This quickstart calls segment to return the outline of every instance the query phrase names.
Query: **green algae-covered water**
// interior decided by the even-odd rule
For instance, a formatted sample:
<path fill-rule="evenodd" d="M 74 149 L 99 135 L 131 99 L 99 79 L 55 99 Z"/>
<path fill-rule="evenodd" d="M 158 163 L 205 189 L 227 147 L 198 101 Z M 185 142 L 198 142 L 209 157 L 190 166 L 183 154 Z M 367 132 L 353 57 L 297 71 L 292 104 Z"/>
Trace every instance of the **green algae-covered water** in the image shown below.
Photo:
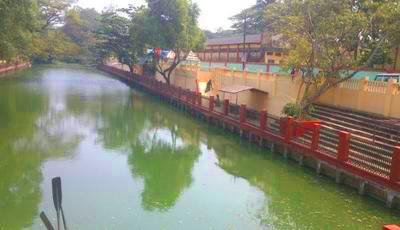
<path fill-rule="evenodd" d="M 63 183 L 63 205 L 69 229 L 380 229 L 384 223 L 400 223 L 400 212 L 387 210 L 382 204 L 366 197 L 358 196 L 356 191 L 337 185 L 329 179 L 316 176 L 313 171 L 284 160 L 280 156 L 241 141 L 238 137 L 230 135 L 196 120 L 140 92 L 135 91 L 97 71 L 74 66 L 58 67 L 40 67 L 10 75 L 0 79 L 0 229 L 44 229 L 38 216 L 43 209 L 55 224 L 55 217 L 51 189 L 51 178 L 61 175 Z"/>

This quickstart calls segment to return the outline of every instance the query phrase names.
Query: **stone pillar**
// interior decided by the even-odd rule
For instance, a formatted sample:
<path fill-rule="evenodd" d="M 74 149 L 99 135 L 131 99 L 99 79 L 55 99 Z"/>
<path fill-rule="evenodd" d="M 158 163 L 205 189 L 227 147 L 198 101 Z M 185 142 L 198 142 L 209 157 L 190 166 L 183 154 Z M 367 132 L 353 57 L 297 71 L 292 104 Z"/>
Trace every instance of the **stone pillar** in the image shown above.
<path fill-rule="evenodd" d="M 395 79 L 390 79 L 387 83 L 387 88 L 385 96 L 384 107 L 383 115 L 386 116 L 390 116 L 391 110 L 392 99 L 394 94 L 395 87 L 397 82 Z"/>

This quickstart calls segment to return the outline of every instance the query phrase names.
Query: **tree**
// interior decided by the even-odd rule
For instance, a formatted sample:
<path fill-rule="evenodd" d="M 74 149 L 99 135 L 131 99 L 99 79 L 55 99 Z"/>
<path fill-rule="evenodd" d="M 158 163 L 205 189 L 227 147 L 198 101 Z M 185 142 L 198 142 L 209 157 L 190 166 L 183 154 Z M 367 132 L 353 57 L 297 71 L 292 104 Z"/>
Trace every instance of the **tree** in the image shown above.
<path fill-rule="evenodd" d="M 264 32 L 265 26 L 265 21 L 264 12 L 266 7 L 271 4 L 275 2 L 275 0 L 257 0 L 256 4 L 249 8 L 243 10 L 239 13 L 231 17 L 230 20 L 233 21 L 233 25 L 231 27 L 238 33 L 247 33 L 252 34 Z"/>
<path fill-rule="evenodd" d="M 197 5 L 188 0 L 147 0 L 148 6 L 148 10 L 144 12 L 146 14 L 143 18 L 148 26 L 144 26 L 138 29 L 137 33 L 142 34 L 151 34 L 147 43 L 148 47 L 159 47 L 163 49 L 171 50 L 175 53 L 175 57 L 171 60 L 155 57 L 154 60 L 155 71 L 162 75 L 166 82 L 170 85 L 170 76 L 173 71 L 187 56 L 191 50 L 196 50 L 202 47 L 204 43 L 204 38 L 203 33 L 199 27 L 197 21 L 200 11 Z"/>
<path fill-rule="evenodd" d="M 37 8 L 35 1 L 17 0 L 14 1 L 0 0 L 0 60 L 5 60 L 10 61 L 17 58 L 25 58 L 29 55 L 30 41 L 37 24 L 36 12 Z"/>
<path fill-rule="evenodd" d="M 374 8 L 367 5 L 369 14 L 356 9 L 358 1 L 336 0 L 329 1 L 321 0 L 284 0 L 273 4 L 267 7 L 266 19 L 269 24 L 268 30 L 281 36 L 289 53 L 285 66 L 289 69 L 293 68 L 301 70 L 304 89 L 300 88 L 299 97 L 296 103 L 299 119 L 307 116 L 313 103 L 323 94 L 332 88 L 356 75 L 362 69 L 369 65 L 377 55 L 379 50 L 385 45 L 389 45 L 398 39 L 400 34 L 393 33 L 394 27 L 399 26 L 400 6 L 396 1 L 377 1 L 373 4 Z M 369 54 L 363 59 L 358 56 L 354 55 L 356 48 Z M 373 48 L 368 51 L 364 49 L 367 40 L 371 42 Z"/>
<path fill-rule="evenodd" d="M 38 0 L 38 3 L 40 15 L 42 22 L 42 29 L 47 29 L 48 27 L 63 23 L 63 18 L 67 10 L 75 0 Z"/>
<path fill-rule="evenodd" d="M 32 42 L 31 40 L 32 46 L 31 50 L 33 62 L 38 63 L 53 63 L 54 60 L 58 60 L 65 61 L 77 56 L 81 53 L 81 48 L 75 43 L 68 38 L 63 31 L 55 29 L 51 29 L 45 33 L 39 34 L 33 37 Z"/>
<path fill-rule="evenodd" d="M 97 20 L 101 15 L 93 9 L 83 9 L 79 7 L 74 7 L 67 12 L 64 20 L 64 24 L 62 30 L 75 44 L 79 46 L 81 51 L 78 55 L 71 57 L 71 58 L 76 60 L 69 60 L 72 61 L 76 61 L 80 63 L 89 63 L 94 62 L 96 37 L 95 32 L 99 28 L 100 24 Z"/>
<path fill-rule="evenodd" d="M 138 47 L 133 39 L 132 40 L 133 36 L 130 32 L 130 21 L 128 18 L 118 15 L 118 13 L 114 11 L 110 11 L 102 13 L 100 20 L 101 24 L 97 32 L 97 36 L 98 42 L 97 46 L 99 59 L 103 61 L 106 57 L 115 56 L 121 64 L 122 63 L 128 65 L 132 74 L 133 72 L 133 65 L 138 63 L 140 57 L 143 52 L 144 47 Z"/>

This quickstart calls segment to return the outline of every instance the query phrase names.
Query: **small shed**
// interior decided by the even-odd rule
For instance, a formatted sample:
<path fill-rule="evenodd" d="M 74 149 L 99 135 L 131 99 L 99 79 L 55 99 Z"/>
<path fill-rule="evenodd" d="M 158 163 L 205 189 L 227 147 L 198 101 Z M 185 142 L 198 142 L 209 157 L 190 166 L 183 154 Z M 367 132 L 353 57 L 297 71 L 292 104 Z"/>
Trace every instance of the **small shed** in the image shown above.
<path fill-rule="evenodd" d="M 225 86 L 218 90 L 218 91 L 222 93 L 222 100 L 227 99 L 234 100 L 236 104 L 241 104 L 243 103 L 255 109 L 260 109 L 264 108 L 267 101 L 268 93 L 269 92 L 266 92 L 251 86 L 241 85 L 228 85 L 230 86 Z"/>

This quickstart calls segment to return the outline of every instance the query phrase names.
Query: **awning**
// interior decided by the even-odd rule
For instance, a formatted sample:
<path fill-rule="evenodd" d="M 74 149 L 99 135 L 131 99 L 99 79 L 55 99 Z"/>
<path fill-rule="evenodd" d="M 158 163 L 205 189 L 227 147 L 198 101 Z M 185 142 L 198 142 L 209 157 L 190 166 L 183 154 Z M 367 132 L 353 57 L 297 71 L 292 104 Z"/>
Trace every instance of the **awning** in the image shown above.
<path fill-rule="evenodd" d="M 242 85 L 230 85 L 232 86 L 227 86 L 223 87 L 218 91 L 220 91 L 224 93 L 235 94 L 237 94 L 244 91 L 253 91 L 260 92 L 266 94 L 268 94 L 269 93 L 258 89 L 254 87 Z"/>

